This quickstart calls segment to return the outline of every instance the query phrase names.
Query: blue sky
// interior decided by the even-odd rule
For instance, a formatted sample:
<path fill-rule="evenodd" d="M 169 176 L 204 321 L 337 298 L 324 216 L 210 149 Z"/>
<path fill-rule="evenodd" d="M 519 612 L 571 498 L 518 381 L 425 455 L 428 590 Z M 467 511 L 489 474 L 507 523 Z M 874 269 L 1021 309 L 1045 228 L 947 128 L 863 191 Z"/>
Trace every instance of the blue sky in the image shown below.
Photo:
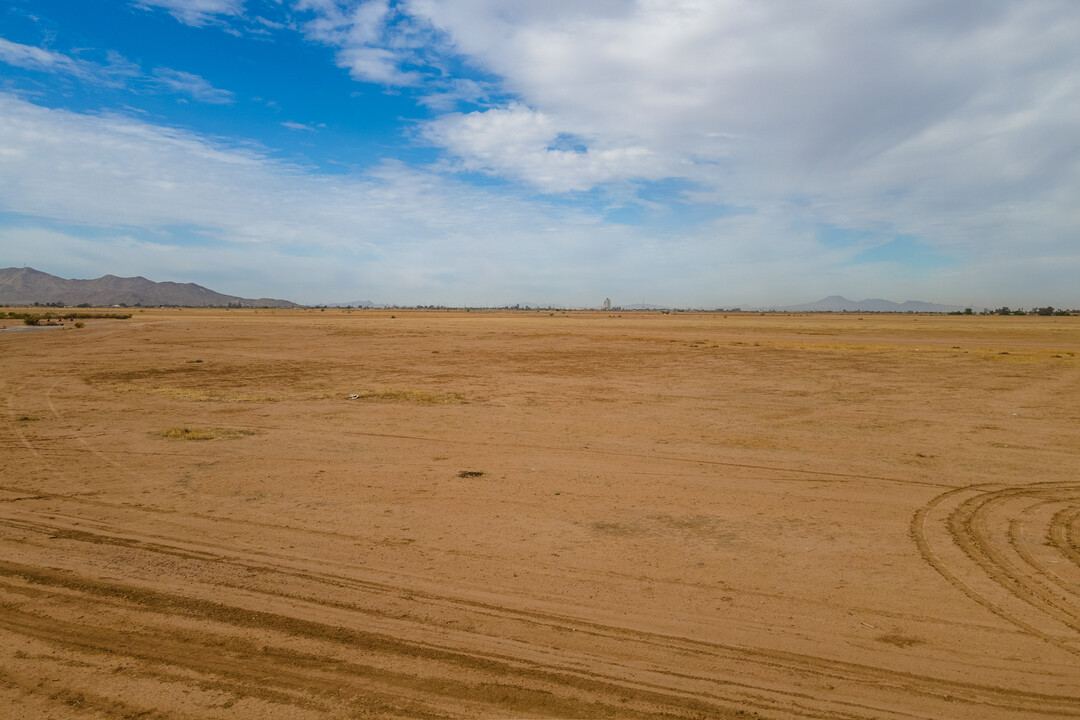
<path fill-rule="evenodd" d="M 407 304 L 499 305 L 516 303 L 597 306 L 605 299 L 698 307 L 765 306 L 807 302 L 832 294 L 982 306 L 1080 305 L 1080 6 L 1071 0 L 854 3 L 844 0 L 665 0 L 517 3 L 482 0 L 10 0 L 0 11 L 0 267 L 28 265 L 64 277 L 127 275 L 198 283 L 232 294 L 316 303 L 366 300 Z"/>

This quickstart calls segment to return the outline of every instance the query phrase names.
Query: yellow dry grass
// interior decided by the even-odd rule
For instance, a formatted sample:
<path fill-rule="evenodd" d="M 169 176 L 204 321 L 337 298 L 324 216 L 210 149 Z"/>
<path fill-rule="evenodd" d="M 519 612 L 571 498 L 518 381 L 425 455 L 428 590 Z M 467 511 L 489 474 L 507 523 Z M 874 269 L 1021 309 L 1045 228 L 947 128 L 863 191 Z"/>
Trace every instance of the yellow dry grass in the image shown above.
<path fill-rule="evenodd" d="M 393 388 L 367 390 L 354 393 L 357 397 L 349 399 L 366 401 L 406 403 L 422 405 L 458 405 L 463 404 L 467 401 L 462 394 L 454 392 L 433 392 L 415 389 Z"/>
<path fill-rule="evenodd" d="M 234 439 L 254 435 L 255 431 L 243 429 L 213 428 L 170 427 L 162 430 L 155 434 L 170 439 L 201 441 L 227 439 Z"/>
<path fill-rule="evenodd" d="M 166 386 L 143 386 L 127 383 L 114 386 L 114 390 L 123 393 L 130 393 L 135 392 L 167 397 L 182 400 L 198 402 L 246 403 L 275 402 L 280 400 L 279 396 L 263 393 L 254 393 L 208 388 L 186 388 Z"/>

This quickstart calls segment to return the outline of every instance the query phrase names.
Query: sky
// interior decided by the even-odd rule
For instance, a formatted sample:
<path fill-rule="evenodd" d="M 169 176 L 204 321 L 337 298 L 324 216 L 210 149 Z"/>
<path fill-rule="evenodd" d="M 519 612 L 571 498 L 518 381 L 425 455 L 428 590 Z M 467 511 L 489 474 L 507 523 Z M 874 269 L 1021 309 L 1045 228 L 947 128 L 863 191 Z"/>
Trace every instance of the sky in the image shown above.
<path fill-rule="evenodd" d="M 690 307 L 758 307 L 811 302 L 827 295 L 926 301 L 976 307 L 1080 307 L 1080 4 L 1072 0 L 706 0 L 551 0 L 535 3 L 477 0 L 8 0 L 0 10 L 0 268 L 29 266 L 61 277 L 142 276 L 158 281 L 194 282 L 234 296 L 283 298 L 306 304 L 370 301 L 397 304 L 598 306 L 604 301 Z"/>

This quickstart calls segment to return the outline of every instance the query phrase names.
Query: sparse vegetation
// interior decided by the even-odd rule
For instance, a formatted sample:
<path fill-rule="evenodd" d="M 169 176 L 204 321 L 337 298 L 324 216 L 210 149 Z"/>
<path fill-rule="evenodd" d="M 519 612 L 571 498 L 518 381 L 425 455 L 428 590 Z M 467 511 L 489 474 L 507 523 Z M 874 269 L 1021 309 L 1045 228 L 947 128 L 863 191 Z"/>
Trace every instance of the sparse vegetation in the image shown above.
<path fill-rule="evenodd" d="M 165 438 L 172 439 L 203 441 L 225 439 L 232 439 L 254 435 L 256 431 L 241 429 L 173 427 L 162 430 L 156 434 Z"/>
<path fill-rule="evenodd" d="M 114 387 L 119 392 L 144 392 L 150 394 L 198 402 L 276 402 L 281 399 L 277 396 L 261 393 L 249 393 L 227 390 L 173 387 L 166 386 L 160 387 L 147 387 L 126 383 Z"/>
<path fill-rule="evenodd" d="M 409 389 L 382 389 L 378 390 L 363 391 L 355 394 L 350 399 L 371 401 L 394 402 L 400 402 L 425 405 L 454 405 L 463 404 L 467 402 L 464 396 L 458 393 L 440 393 Z"/>
<path fill-rule="evenodd" d="M 27 326 L 43 326 L 60 324 L 64 321 L 94 319 L 129 319 L 132 314 L 112 313 L 77 313 L 73 312 L 63 313 L 55 313 L 49 312 L 39 313 L 12 311 L 2 311 L 0 315 L 0 319 L 22 320 Z"/>
<path fill-rule="evenodd" d="M 69 312 L 67 313 L 54 313 L 50 312 L 40 313 L 34 313 L 14 311 L 5 311 L 0 314 L 0 319 L 23 319 L 27 317 L 38 317 L 44 319 L 59 319 L 64 320 L 87 319 L 128 319 L 133 316 L 129 313 L 116 313 L 106 312 L 84 313 Z"/>
<path fill-rule="evenodd" d="M 876 640 L 879 642 L 892 645 L 901 648 L 906 648 L 924 644 L 922 640 L 917 638 L 897 633 L 889 633 L 877 637 Z"/>

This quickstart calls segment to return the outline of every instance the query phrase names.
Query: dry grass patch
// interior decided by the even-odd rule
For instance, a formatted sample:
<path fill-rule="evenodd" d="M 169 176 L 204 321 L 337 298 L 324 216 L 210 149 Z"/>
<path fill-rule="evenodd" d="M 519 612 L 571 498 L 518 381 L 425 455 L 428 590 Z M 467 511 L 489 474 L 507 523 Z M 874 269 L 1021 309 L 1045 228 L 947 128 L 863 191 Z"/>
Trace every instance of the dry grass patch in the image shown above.
<path fill-rule="evenodd" d="M 102 372 L 90 374 L 84 377 L 89 384 L 124 393 L 136 392 L 198 402 L 274 402 L 287 398 L 292 398 L 305 391 L 322 389 L 325 376 L 334 369 L 322 363 L 289 361 L 269 362 L 255 362 L 240 364 L 212 362 L 200 360 L 187 360 L 178 366 L 137 368 L 116 372 Z"/>
<path fill-rule="evenodd" d="M 459 405 L 467 402 L 464 396 L 459 393 L 441 393 L 410 389 L 381 389 L 375 390 L 361 391 L 349 396 L 353 400 L 385 402 L 394 402 L 424 405 Z"/>
<path fill-rule="evenodd" d="M 116 392 L 142 392 L 147 394 L 197 402 L 222 402 L 227 403 L 250 402 L 276 402 L 280 400 L 278 396 L 262 393 L 254 393 L 208 388 L 185 388 L 165 386 L 155 387 L 147 387 L 126 383 L 115 386 Z"/>
<path fill-rule="evenodd" d="M 976 351 L 981 359 L 993 362 L 1017 364 L 1024 364 L 1048 362 L 1075 358 L 1076 354 L 1070 351 L 1046 349 L 1026 349 L 1005 351 L 990 349 L 981 349 Z"/>
<path fill-rule="evenodd" d="M 156 434 L 169 439 L 190 440 L 200 441 L 223 439 L 234 439 L 254 435 L 256 431 L 240 429 L 171 427 L 163 430 Z"/>
<path fill-rule="evenodd" d="M 919 645 L 924 644 L 923 640 L 913 637 L 897 633 L 890 633 L 876 637 L 876 641 L 902 648 L 907 648 Z"/>

